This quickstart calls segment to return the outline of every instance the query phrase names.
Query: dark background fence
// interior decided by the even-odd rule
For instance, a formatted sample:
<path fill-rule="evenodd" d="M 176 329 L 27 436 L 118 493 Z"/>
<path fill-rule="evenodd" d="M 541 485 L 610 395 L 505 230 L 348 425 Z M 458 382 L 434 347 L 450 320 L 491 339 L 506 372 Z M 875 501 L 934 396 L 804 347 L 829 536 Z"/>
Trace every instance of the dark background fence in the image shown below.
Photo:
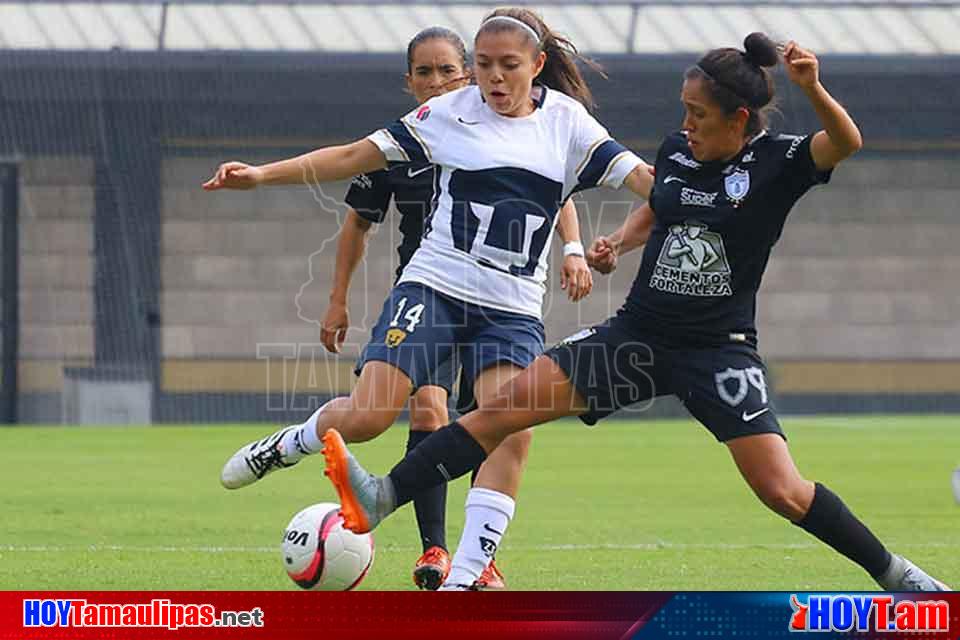
<path fill-rule="evenodd" d="M 5 51 L 0 58 L 0 152 L 19 189 L 3 184 L 3 298 L 4 416 L 25 422 L 96 421 L 277 421 L 301 414 L 321 398 L 350 389 L 352 361 L 390 285 L 395 234 L 387 224 L 378 232 L 353 290 L 351 347 L 342 358 L 327 357 L 317 346 L 345 185 L 260 190 L 254 193 L 205 194 L 198 185 L 224 159 L 266 160 L 365 135 L 409 110 L 413 102 L 402 91 L 403 58 L 396 54 L 97 52 Z M 790 412 L 841 411 L 960 411 L 960 265 L 956 252 L 960 134 L 955 117 L 960 98 L 956 57 L 828 57 L 823 59 L 823 80 L 857 117 L 867 144 L 862 154 L 838 171 L 832 186 L 809 195 L 793 215 L 772 261 L 760 307 L 761 348 L 771 361 L 780 409 Z M 679 87 L 690 56 L 598 56 L 611 77 L 591 79 L 600 105 L 598 116 L 617 137 L 648 157 L 680 120 Z M 637 263 L 627 259 L 614 278 L 600 280 L 594 297 L 577 308 L 566 307 L 551 281 L 546 320 L 548 342 L 602 318 L 620 303 Z M 584 237 L 616 227 L 631 204 L 625 193 L 597 191 L 580 203 Z M 817 126 L 798 90 L 781 77 L 779 131 L 804 132 Z"/>

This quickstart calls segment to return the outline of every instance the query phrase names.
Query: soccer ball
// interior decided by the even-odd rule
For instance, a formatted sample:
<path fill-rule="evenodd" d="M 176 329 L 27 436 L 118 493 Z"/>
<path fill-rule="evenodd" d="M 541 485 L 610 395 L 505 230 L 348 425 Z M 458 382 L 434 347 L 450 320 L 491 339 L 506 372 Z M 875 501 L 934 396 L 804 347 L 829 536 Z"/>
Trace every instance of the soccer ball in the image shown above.
<path fill-rule="evenodd" d="M 332 503 L 320 503 L 308 507 L 294 515 L 284 532 L 281 548 L 284 568 L 291 579 L 303 589 L 312 590 L 342 591 L 354 589 L 363 579 L 372 565 L 374 557 L 374 543 L 371 534 L 355 534 L 344 528 L 342 518 L 339 513 L 340 505 Z"/>

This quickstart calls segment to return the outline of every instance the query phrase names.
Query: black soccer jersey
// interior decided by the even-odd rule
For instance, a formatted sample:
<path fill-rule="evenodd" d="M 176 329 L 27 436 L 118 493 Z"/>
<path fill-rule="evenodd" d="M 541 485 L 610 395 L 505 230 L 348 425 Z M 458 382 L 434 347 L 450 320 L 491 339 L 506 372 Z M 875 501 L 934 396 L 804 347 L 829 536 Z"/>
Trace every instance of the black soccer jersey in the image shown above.
<path fill-rule="evenodd" d="M 387 169 L 357 176 L 352 181 L 345 199 L 346 203 L 358 212 L 359 216 L 373 223 L 383 223 L 392 197 L 401 218 L 399 226 L 402 236 L 401 242 L 397 249 L 400 262 L 396 273 L 398 277 L 419 246 L 423 235 L 425 218 L 430 214 L 434 189 L 434 165 L 397 164 Z"/>
<path fill-rule="evenodd" d="M 756 344 L 755 312 L 757 292 L 772 248 L 780 236 L 786 217 L 794 204 L 811 186 L 829 181 L 830 173 L 817 171 L 810 154 L 810 137 L 772 136 L 764 132 L 753 138 L 735 158 L 721 162 L 698 162 L 692 157 L 683 132 L 668 136 L 660 148 L 656 161 L 656 178 L 649 202 L 657 217 L 625 307 L 636 319 L 640 329 L 689 344 L 714 344 L 734 341 Z"/>

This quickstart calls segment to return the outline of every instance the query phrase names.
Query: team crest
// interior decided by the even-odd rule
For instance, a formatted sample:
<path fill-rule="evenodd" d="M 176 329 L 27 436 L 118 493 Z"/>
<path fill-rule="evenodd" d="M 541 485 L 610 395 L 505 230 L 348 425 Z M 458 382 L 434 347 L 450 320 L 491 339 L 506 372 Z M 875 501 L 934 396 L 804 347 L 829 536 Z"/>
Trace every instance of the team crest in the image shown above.
<path fill-rule="evenodd" d="M 739 170 L 727 176 L 724 180 L 724 186 L 725 192 L 729 199 L 737 205 L 745 198 L 749 191 L 750 187 L 750 176 L 748 172 L 744 170 Z"/>
<path fill-rule="evenodd" d="M 396 328 L 390 328 L 387 332 L 385 340 L 385 345 L 389 348 L 394 348 L 400 345 L 404 341 L 408 334 L 402 329 Z"/>

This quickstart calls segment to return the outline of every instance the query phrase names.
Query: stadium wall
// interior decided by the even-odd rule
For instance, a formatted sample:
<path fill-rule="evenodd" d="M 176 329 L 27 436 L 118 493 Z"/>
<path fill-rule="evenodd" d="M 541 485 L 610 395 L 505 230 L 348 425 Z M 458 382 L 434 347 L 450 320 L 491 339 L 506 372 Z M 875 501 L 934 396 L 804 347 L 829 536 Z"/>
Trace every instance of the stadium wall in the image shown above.
<path fill-rule="evenodd" d="M 402 92 L 402 61 L 391 55 L 172 54 L 5 52 L 0 61 L 0 153 L 20 163 L 21 286 L 20 421 L 60 422 L 65 416 L 63 389 L 73 370 L 118 373 L 151 382 L 153 421 L 284 421 L 352 385 L 352 364 L 392 282 L 398 231 L 389 223 L 375 232 L 351 293 L 352 328 L 344 357 L 329 358 L 318 344 L 346 184 L 209 194 L 198 187 L 222 159 L 264 160 L 363 135 L 407 110 L 412 102 Z M 849 411 L 960 411 L 960 341 L 956 340 L 960 307 L 955 245 L 959 163 L 954 108 L 960 96 L 951 59 L 825 59 L 824 80 L 852 111 L 864 130 L 867 148 L 837 172 L 830 187 L 810 193 L 793 213 L 768 269 L 758 311 L 762 351 L 769 360 L 779 407 L 786 412 Z M 651 158 L 659 137 L 679 122 L 678 80 L 688 58 L 603 58 L 610 80 L 594 80 L 602 118 L 613 134 Z M 548 342 L 607 316 L 621 303 L 637 265 L 630 257 L 611 278 L 598 277 L 593 296 L 576 307 L 565 301 L 553 275 L 545 304 Z M 584 238 L 616 228 L 632 200 L 620 192 L 596 191 L 579 201 Z M 814 126 L 813 114 L 783 78 L 778 130 L 805 131 Z M 676 403 L 662 402 L 653 415 L 677 413 Z"/>

